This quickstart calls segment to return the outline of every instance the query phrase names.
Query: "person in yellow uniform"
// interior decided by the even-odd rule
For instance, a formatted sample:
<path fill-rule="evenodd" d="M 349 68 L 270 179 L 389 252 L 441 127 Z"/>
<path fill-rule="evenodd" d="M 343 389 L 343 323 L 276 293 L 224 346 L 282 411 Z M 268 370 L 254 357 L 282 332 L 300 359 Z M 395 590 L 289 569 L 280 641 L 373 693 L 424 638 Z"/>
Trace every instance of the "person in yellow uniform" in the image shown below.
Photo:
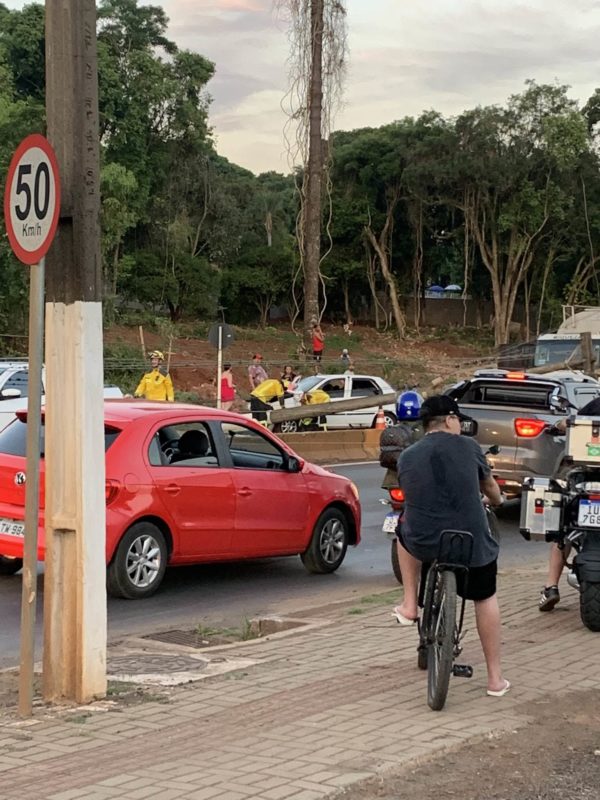
<path fill-rule="evenodd" d="M 282 381 L 278 379 L 267 379 L 258 384 L 250 393 L 250 408 L 253 419 L 263 423 L 267 421 L 267 412 L 272 410 L 271 403 L 284 397 L 285 391 Z"/>
<path fill-rule="evenodd" d="M 303 394 L 300 399 L 301 405 L 314 405 L 322 403 L 326 403 L 330 401 L 330 395 L 321 389 L 315 389 Z M 311 417 L 304 418 L 300 420 L 300 427 L 307 429 L 313 428 L 326 430 L 326 416 L 322 415 L 317 418 Z"/>
<path fill-rule="evenodd" d="M 143 397 L 147 400 L 174 402 L 174 391 L 172 381 L 169 374 L 161 370 L 161 364 L 164 360 L 164 354 L 160 351 L 156 350 L 150 353 L 150 357 L 151 371 L 144 374 L 135 392 L 135 397 Z"/>

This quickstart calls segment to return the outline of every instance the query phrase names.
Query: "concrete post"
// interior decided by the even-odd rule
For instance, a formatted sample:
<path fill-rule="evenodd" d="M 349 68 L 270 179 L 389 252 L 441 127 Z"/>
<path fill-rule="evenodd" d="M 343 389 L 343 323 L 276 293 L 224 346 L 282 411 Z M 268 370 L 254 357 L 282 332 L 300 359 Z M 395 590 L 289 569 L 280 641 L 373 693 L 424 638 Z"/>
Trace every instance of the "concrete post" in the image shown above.
<path fill-rule="evenodd" d="M 103 363 L 101 286 L 98 103 L 96 37 L 96 10 L 94 0 L 46 0 L 46 101 L 48 137 L 56 152 L 62 180 L 62 207 L 58 234 L 47 259 L 46 326 L 46 564 L 44 610 L 44 698 L 49 701 L 68 699 L 83 703 L 106 692 L 106 636 Z"/>

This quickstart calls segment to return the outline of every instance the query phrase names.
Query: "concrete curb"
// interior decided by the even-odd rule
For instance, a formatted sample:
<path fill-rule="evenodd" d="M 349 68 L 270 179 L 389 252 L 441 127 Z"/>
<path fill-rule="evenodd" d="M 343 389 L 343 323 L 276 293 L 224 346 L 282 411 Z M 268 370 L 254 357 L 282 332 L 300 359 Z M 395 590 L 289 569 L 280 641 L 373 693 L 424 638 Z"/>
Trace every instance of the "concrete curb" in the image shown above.
<path fill-rule="evenodd" d="M 349 429 L 336 431 L 322 431 L 279 435 L 281 439 L 287 443 L 298 455 L 307 460 L 319 464 L 349 461 L 359 461 L 377 459 L 379 455 L 379 447 L 381 430 L 375 429 Z"/>

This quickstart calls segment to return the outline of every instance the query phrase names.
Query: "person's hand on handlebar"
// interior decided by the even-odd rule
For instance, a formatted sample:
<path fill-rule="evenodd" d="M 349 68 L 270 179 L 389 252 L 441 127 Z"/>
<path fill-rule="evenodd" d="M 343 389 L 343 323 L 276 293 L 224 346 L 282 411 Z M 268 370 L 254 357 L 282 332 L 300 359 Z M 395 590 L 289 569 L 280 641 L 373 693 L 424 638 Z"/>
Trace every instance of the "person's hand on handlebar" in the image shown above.
<path fill-rule="evenodd" d="M 546 431 L 548 435 L 563 435 L 566 433 L 566 429 L 567 423 L 566 419 L 562 419 L 553 424 L 554 425 L 549 425 Z"/>

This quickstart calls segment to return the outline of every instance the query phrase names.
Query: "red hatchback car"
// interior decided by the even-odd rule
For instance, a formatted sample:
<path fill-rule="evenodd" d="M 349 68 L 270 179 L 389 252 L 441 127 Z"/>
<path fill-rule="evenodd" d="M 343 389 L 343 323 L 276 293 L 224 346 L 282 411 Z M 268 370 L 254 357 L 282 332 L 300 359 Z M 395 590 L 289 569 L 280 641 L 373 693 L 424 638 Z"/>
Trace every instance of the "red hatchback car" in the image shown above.
<path fill-rule="evenodd" d="M 167 566 L 299 554 L 309 572 L 331 573 L 341 565 L 348 546 L 360 543 L 360 507 L 357 488 L 349 480 L 303 460 L 268 430 L 244 416 L 204 407 L 125 400 L 105 401 L 107 589 L 111 595 L 128 598 L 146 598 L 158 589 Z M 22 414 L 0 433 L 0 574 L 13 574 L 22 567 L 25 493 L 26 414 Z M 43 492 L 42 488 L 38 558 L 44 559 Z"/>

